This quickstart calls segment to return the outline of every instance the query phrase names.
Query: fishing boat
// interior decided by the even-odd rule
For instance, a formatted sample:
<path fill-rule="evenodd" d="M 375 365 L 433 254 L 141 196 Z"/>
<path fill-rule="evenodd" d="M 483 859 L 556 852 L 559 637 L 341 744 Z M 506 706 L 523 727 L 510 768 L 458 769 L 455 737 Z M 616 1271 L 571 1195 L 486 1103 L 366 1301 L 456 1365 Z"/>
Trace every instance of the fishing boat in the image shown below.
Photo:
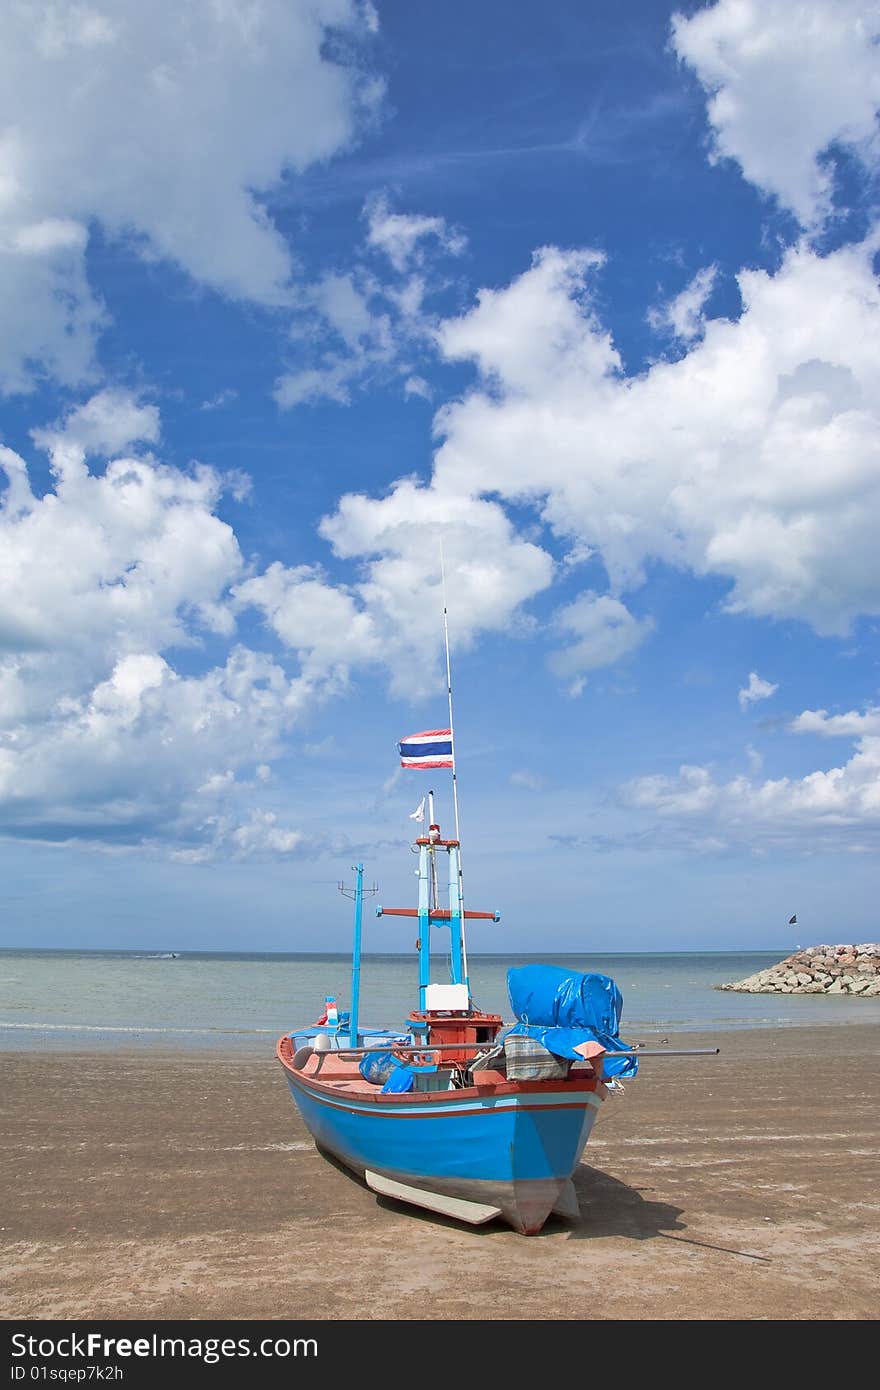
<path fill-rule="evenodd" d="M 450 728 L 423 731 L 399 743 L 402 767 L 417 769 L 451 768 L 455 834 L 445 839 L 435 815 L 434 791 L 428 793 L 416 815 L 424 825 L 413 846 L 418 854 L 418 896 L 416 906 L 376 907 L 377 915 L 417 919 L 418 1003 L 398 1029 L 359 1027 L 360 967 L 364 901 L 363 864 L 356 864 L 351 1008 L 346 1014 L 329 995 L 319 1020 L 281 1036 L 276 1051 L 293 1098 L 316 1145 L 362 1178 L 374 1192 L 476 1225 L 499 1217 L 523 1235 L 537 1233 L 552 1213 L 573 1218 L 579 1214 L 573 1176 L 609 1087 L 636 1073 L 639 1057 L 619 1039 L 622 996 L 610 977 L 532 963 L 508 971 L 508 994 L 517 1023 L 504 1029 L 501 1015 L 479 1009 L 472 994 L 465 937 L 469 921 L 499 922 L 499 912 L 466 910 L 464 900 L 448 635 L 444 605 Z M 443 932 L 449 979 L 432 982 L 431 932 Z M 444 906 L 441 880 L 448 885 Z"/>
<path fill-rule="evenodd" d="M 578 1205 L 571 1180 L 607 1089 L 602 1064 L 607 1049 L 592 1037 L 583 1037 L 579 1062 L 557 1058 L 526 1032 L 503 1036 L 501 1015 L 482 1011 L 473 1002 L 467 973 L 464 929 L 467 918 L 499 919 L 496 912 L 473 913 L 462 908 L 457 841 L 443 839 L 433 821 L 427 835 L 419 836 L 419 907 L 376 910 L 385 915 L 415 916 L 419 923 L 419 1003 L 400 1030 L 359 1029 L 356 984 L 350 1014 L 340 1013 L 331 999 L 320 1021 L 282 1036 L 276 1051 L 302 1118 L 318 1145 L 364 1179 L 375 1192 L 477 1225 L 499 1217 L 524 1234 L 538 1232 L 551 1212 L 576 1217 Z M 450 929 L 450 983 L 430 983 L 430 933 L 438 926 Z M 437 858 L 448 856 L 451 907 L 432 906 Z M 356 865 L 354 970 L 359 967 L 364 865 Z M 521 972 L 545 971 L 553 967 L 525 966 Z"/>

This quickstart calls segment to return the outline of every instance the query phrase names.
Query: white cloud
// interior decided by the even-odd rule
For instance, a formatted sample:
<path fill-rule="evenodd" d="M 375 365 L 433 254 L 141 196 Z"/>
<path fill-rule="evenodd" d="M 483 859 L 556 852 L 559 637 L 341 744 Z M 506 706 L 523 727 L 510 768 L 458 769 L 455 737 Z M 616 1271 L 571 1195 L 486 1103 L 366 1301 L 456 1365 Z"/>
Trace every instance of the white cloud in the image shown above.
<path fill-rule="evenodd" d="M 675 838 L 698 819 L 700 836 L 714 831 L 722 848 L 746 844 L 758 849 L 769 844 L 805 849 L 835 844 L 853 848 L 880 841 L 880 709 L 868 708 L 863 715 L 854 711 L 841 716 L 830 716 L 824 711 L 805 711 L 789 725 L 790 732 L 849 737 L 857 742 L 853 756 L 842 765 L 814 771 L 802 777 L 756 780 L 761 760 L 749 749 L 753 777 L 739 776 L 719 782 L 707 766 L 683 765 L 675 776 L 655 775 L 637 778 L 620 789 L 625 803 L 658 817 L 653 839 L 664 837 L 666 826 Z"/>
<path fill-rule="evenodd" d="M 541 548 L 520 538 L 497 502 L 454 496 L 403 479 L 381 500 L 348 495 L 321 527 L 340 559 L 359 561 L 362 578 L 349 586 L 333 583 L 316 567 L 271 564 L 260 573 L 249 572 L 232 529 L 217 513 L 225 488 L 241 494 L 242 480 L 196 464 L 189 472 L 169 467 L 142 450 L 161 434 L 157 410 L 122 391 L 106 390 L 71 411 L 57 425 L 31 432 L 50 457 L 52 484 L 41 496 L 32 491 L 24 459 L 0 446 L 0 462 L 9 482 L 0 507 L 0 834 L 114 846 L 157 845 L 194 864 L 213 857 L 320 853 L 322 843 L 283 821 L 270 767 L 307 711 L 346 688 L 352 672 L 369 667 L 390 671 L 393 689 L 419 695 L 438 689 L 441 624 L 439 536 L 444 538 L 449 586 L 454 594 L 453 641 L 464 647 L 483 632 L 515 625 L 519 605 L 552 581 L 552 561 Z M 251 650 L 236 637 L 237 618 L 244 611 L 261 615 L 282 656 Z M 205 658 L 208 636 L 220 657 Z"/>
<path fill-rule="evenodd" d="M 557 612 L 555 622 L 559 630 L 573 635 L 576 639 L 571 645 L 553 653 L 549 659 L 550 668 L 560 677 L 575 678 L 574 693 L 580 694 L 583 684 L 578 678 L 587 672 L 614 664 L 639 646 L 653 629 L 652 619 L 640 620 L 634 617 L 622 602 L 609 596 L 588 591 Z"/>
<path fill-rule="evenodd" d="M 156 406 L 142 403 L 126 389 L 107 388 L 98 392 L 82 405 L 72 408 L 60 424 L 52 429 L 33 431 L 33 438 L 38 445 L 52 453 L 71 446 L 82 451 L 83 455 L 112 455 L 137 442 L 157 443 L 160 431 L 159 411 Z"/>
<path fill-rule="evenodd" d="M 346 405 L 350 403 L 352 387 L 367 374 L 373 375 L 395 363 L 398 347 L 398 325 L 392 323 L 386 289 L 359 266 L 354 272 L 328 274 L 302 293 L 302 304 L 291 335 L 296 345 L 298 360 L 315 362 L 282 375 L 276 383 L 274 398 L 283 410 L 325 399 Z"/>
<path fill-rule="evenodd" d="M 545 784 L 544 779 L 537 775 L 526 770 L 516 770 L 510 774 L 509 781 L 512 786 L 525 788 L 531 791 L 537 792 L 543 790 Z"/>
<path fill-rule="evenodd" d="M 747 841 L 759 845 L 766 836 L 774 843 L 790 843 L 806 848 L 835 836 L 844 841 L 853 834 L 880 833 L 880 737 L 863 737 L 851 759 L 842 766 L 813 772 L 802 778 L 768 779 L 760 783 L 742 775 L 727 782 L 717 782 L 707 767 L 682 765 L 676 777 L 650 776 L 637 779 L 624 789 L 625 800 L 632 806 L 655 813 L 663 820 L 681 822 L 700 817 L 701 834 L 714 825 L 725 844 Z"/>
<path fill-rule="evenodd" d="M 802 619 L 823 634 L 844 634 L 857 614 L 880 612 L 880 574 L 874 561 L 874 519 L 880 505 L 880 295 L 871 267 L 874 243 L 819 256 L 803 245 L 790 248 L 777 272 L 745 271 L 738 277 L 744 312 L 738 321 L 712 320 L 701 340 L 676 362 L 658 362 L 637 378 L 624 379 L 614 344 L 590 305 L 589 275 L 602 259 L 591 252 L 541 251 L 532 267 L 505 289 L 482 291 L 472 312 L 443 324 L 437 337 L 447 357 L 474 360 L 484 384 L 441 411 L 436 422 L 444 438 L 435 460 L 435 486 L 444 492 L 487 493 L 517 504 L 531 504 L 576 554 L 598 553 L 606 568 L 613 598 L 642 583 L 649 563 L 660 561 L 695 574 L 729 578 L 727 610 L 762 617 Z"/>
<path fill-rule="evenodd" d="M 868 707 L 863 715 L 855 710 L 839 715 L 829 715 L 826 710 L 804 711 L 789 726 L 791 731 L 797 733 L 812 733 L 827 737 L 849 737 L 880 736 L 880 707 Z"/>
<path fill-rule="evenodd" d="M 424 257 L 424 241 L 434 240 L 445 253 L 456 256 L 462 254 L 466 247 L 466 239 L 462 233 L 449 227 L 443 217 L 395 212 L 390 209 L 387 193 L 372 196 L 365 206 L 364 213 L 368 225 L 367 242 L 369 246 L 384 253 L 395 270 L 402 274 L 415 265 L 421 264 Z"/>
<path fill-rule="evenodd" d="M 684 290 L 668 302 L 649 311 L 648 320 L 652 327 L 658 330 L 666 329 L 683 342 L 689 343 L 703 334 L 705 324 L 703 310 L 714 286 L 717 274 L 717 266 L 713 265 L 700 269 Z"/>
<path fill-rule="evenodd" d="M 602 331 L 585 294 L 589 273 L 604 264 L 604 255 L 593 250 L 564 251 L 547 246 L 534 253 L 532 268 L 501 291 L 483 289 L 477 293 L 477 307 L 462 317 L 444 321 L 437 334 L 442 354 L 450 360 L 473 359 L 484 377 L 506 393 L 527 396 L 548 389 L 555 392 L 571 384 L 583 389 L 619 371 L 621 362 L 608 334 Z"/>
<path fill-rule="evenodd" d="M 0 391 L 26 391 L 40 369 L 71 385 L 88 378 L 104 311 L 86 281 L 85 256 L 90 221 L 97 221 L 109 237 L 126 238 L 145 255 L 169 259 L 200 283 L 231 296 L 273 306 L 290 300 L 290 250 L 260 201 L 285 178 L 348 147 L 381 96 L 377 83 L 326 41 L 335 30 L 357 39 L 375 27 L 375 12 L 348 0 L 313 0 L 306 6 L 271 0 L 248 6 L 200 0 L 156 0 L 147 7 L 132 0 L 93 0 L 88 4 L 60 5 L 51 0 L 5 5 L 0 13 L 0 307 L 5 327 L 0 354 Z"/>
<path fill-rule="evenodd" d="M 350 402 L 349 384 L 358 371 L 354 363 L 337 359 L 320 367 L 303 369 L 283 374 L 276 382 L 273 396 L 280 409 L 285 410 L 304 404 L 312 404 L 322 400 L 329 400 L 345 406 Z"/>
<path fill-rule="evenodd" d="M 356 598 L 344 589 L 326 582 L 314 567 L 304 566 L 289 568 L 276 561 L 261 575 L 244 581 L 232 591 L 239 605 L 255 607 L 262 611 L 267 624 L 288 648 L 298 651 L 305 675 L 324 676 L 332 672 L 344 681 L 350 668 L 380 661 L 382 652 L 373 616 L 359 605 Z"/>
<path fill-rule="evenodd" d="M 0 132 L 0 312 L 4 328 L 0 338 L 0 393 L 11 394 L 30 391 L 39 372 L 48 374 L 68 387 L 92 379 L 94 345 L 107 320 L 103 305 L 88 284 L 85 263 L 86 234 L 84 226 L 79 237 L 62 243 L 40 235 L 46 223 L 27 224 L 9 215 L 8 205 L 12 200 L 4 186 L 3 164 L 8 145 Z"/>
<path fill-rule="evenodd" d="M 4 509 L 3 544 L 0 553 L 0 633 L 7 643 L 30 650 L 75 647 L 91 662 L 105 663 L 110 655 L 191 642 L 191 621 L 222 630 L 230 625 L 221 601 L 224 588 L 242 567 L 234 532 L 213 513 L 223 485 L 214 471 L 198 467 L 190 475 L 157 464 L 148 457 L 114 457 L 102 473 L 90 473 L 84 458 L 104 439 L 129 442 L 132 432 L 154 438 L 159 425 L 154 407 L 140 407 L 124 393 L 102 393 L 67 418 L 70 426 L 35 432 L 39 441 L 49 448 L 55 487 L 39 499 L 30 494 L 25 463 L 8 449 L 0 457 L 16 486 Z"/>
<path fill-rule="evenodd" d="M 416 396 L 430 401 L 432 397 L 432 391 L 425 379 L 417 375 L 413 375 L 404 381 L 404 394 L 407 396 Z"/>
<path fill-rule="evenodd" d="M 437 318 L 425 301 L 445 287 L 440 259 L 462 249 L 441 218 L 391 213 L 386 196 L 367 202 L 364 211 L 370 224 L 366 243 L 356 252 L 352 269 L 324 274 L 313 286 L 302 289 L 291 335 L 296 349 L 297 366 L 279 376 L 273 394 L 281 410 L 327 400 L 348 406 L 354 389 L 402 377 L 404 395 L 431 396 L 425 379 L 413 372 L 413 359 L 433 349 Z M 392 270 L 383 264 L 381 275 L 374 268 L 377 249 L 390 255 Z"/>
<path fill-rule="evenodd" d="M 0 829 L 7 834 L 99 844 L 165 844 L 201 856 L 213 845 L 226 844 L 229 852 L 293 852 L 300 843 L 293 832 L 267 819 L 239 774 L 262 760 L 259 782 L 303 711 L 333 688 L 302 670 L 290 677 L 279 663 L 236 642 L 230 588 L 244 573 L 234 531 L 215 514 L 225 480 L 202 466 L 186 474 L 133 451 L 112 457 L 114 450 L 159 437 L 158 412 L 121 391 L 104 391 L 71 412 L 60 425 L 33 433 L 49 451 L 54 484 L 39 498 L 31 491 L 26 463 L 10 449 L 0 448 L 0 464 L 10 480 L 0 510 Z M 232 643 L 224 660 L 200 673 L 185 674 L 172 663 L 174 651 L 189 648 L 198 669 L 200 644 L 208 632 Z M 112 454 L 100 471 L 89 471 L 86 453 Z"/>
<path fill-rule="evenodd" d="M 226 388 L 218 392 L 214 397 L 204 400 L 199 408 L 203 411 L 211 411 L 218 409 L 235 400 L 238 396 L 238 391 L 233 388 Z"/>
<path fill-rule="evenodd" d="M 349 603 L 356 602 L 361 619 L 356 624 L 350 616 L 345 627 L 328 624 L 323 659 L 328 662 L 335 647 L 340 665 L 353 659 L 383 661 L 390 669 L 392 691 L 417 697 L 435 689 L 439 673 L 437 659 L 442 638 L 442 603 L 440 585 L 440 538 L 443 542 L 450 597 L 450 630 L 453 644 L 465 648 L 486 631 L 509 629 L 520 606 L 551 583 L 553 568 L 550 556 L 538 546 L 519 537 L 500 505 L 466 495 L 448 494 L 404 478 L 383 498 L 375 499 L 359 494 L 347 494 L 319 529 L 340 559 L 360 561 L 365 577 L 352 588 Z M 285 582 L 298 604 L 303 573 L 281 570 L 273 578 Z M 284 637 L 282 619 L 275 628 Z"/>
<path fill-rule="evenodd" d="M 818 159 L 834 141 L 848 146 L 868 163 L 876 151 L 880 76 L 877 60 L 880 12 L 873 0 L 743 0 L 722 0 L 687 17 L 676 14 L 672 24 L 673 45 L 680 59 L 692 66 L 708 95 L 708 116 L 713 131 L 715 157 L 731 157 L 739 163 L 746 178 L 795 212 L 804 225 L 811 225 L 827 213 L 830 203 L 830 176 Z"/>
<path fill-rule="evenodd" d="M 762 679 L 755 671 L 749 673 L 748 685 L 738 691 L 738 699 L 740 708 L 744 710 L 751 704 L 771 697 L 778 690 L 779 686 Z"/>

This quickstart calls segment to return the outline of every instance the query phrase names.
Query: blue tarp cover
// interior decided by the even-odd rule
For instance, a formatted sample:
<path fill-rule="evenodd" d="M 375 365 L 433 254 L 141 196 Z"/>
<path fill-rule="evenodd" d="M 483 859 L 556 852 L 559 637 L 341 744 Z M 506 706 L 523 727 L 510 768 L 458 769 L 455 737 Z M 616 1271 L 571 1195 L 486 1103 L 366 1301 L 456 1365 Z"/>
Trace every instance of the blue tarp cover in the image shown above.
<path fill-rule="evenodd" d="M 406 1064 L 399 1064 L 391 1073 L 382 1087 L 382 1093 L 398 1093 L 411 1091 L 414 1086 L 414 1074 Z"/>
<path fill-rule="evenodd" d="M 378 1050 L 362 1057 L 359 1066 L 360 1073 L 367 1081 L 380 1086 L 385 1083 L 395 1068 L 401 1064 L 399 1060 L 391 1051 Z"/>
<path fill-rule="evenodd" d="M 587 1041 L 595 1041 L 609 1051 L 625 1049 L 627 1045 L 618 1037 L 623 1000 L 619 989 L 611 978 L 601 974 L 576 972 L 552 965 L 532 964 L 510 969 L 507 975 L 508 992 L 512 1009 L 519 1022 L 508 1030 L 508 1034 L 532 1036 L 556 1056 L 583 1060 L 573 1048 Z M 633 1077 L 639 1068 L 636 1058 L 607 1058 L 604 1065 L 604 1077 Z"/>
<path fill-rule="evenodd" d="M 392 1053 L 387 1051 L 377 1051 L 363 1057 L 359 1065 L 359 1070 L 362 1076 L 371 1083 L 382 1086 L 382 1092 L 405 1092 L 413 1089 L 414 1077 L 410 1068 Z"/>

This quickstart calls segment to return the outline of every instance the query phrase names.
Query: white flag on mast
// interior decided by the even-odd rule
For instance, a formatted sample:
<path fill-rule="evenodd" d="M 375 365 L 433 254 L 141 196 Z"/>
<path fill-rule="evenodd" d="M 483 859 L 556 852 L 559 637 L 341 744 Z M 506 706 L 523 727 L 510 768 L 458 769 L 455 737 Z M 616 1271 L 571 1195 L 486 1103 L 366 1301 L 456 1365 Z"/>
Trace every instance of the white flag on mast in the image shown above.
<path fill-rule="evenodd" d="M 426 799 L 424 796 L 419 805 L 414 812 L 410 814 L 409 818 L 413 820 L 421 822 L 424 821 L 425 815 L 425 809 Z"/>

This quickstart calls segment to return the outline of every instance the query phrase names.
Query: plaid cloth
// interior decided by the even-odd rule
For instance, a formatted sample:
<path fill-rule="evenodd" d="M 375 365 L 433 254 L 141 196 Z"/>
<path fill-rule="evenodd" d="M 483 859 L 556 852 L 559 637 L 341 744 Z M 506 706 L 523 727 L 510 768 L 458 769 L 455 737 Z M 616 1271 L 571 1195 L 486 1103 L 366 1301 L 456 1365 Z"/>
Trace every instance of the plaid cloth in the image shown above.
<path fill-rule="evenodd" d="M 526 1035 L 507 1035 L 504 1039 L 504 1050 L 507 1077 L 511 1080 L 547 1080 L 567 1077 L 571 1063 L 568 1059 L 557 1057 L 536 1040 Z"/>

